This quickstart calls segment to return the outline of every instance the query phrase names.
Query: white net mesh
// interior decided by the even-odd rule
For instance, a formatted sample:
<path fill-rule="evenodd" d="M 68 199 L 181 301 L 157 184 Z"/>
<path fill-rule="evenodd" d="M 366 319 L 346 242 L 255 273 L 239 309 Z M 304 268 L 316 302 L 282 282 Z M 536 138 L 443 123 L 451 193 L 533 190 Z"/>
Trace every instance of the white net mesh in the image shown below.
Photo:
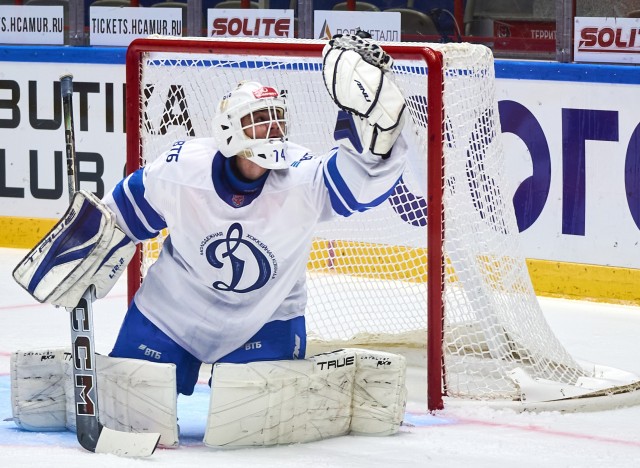
<path fill-rule="evenodd" d="M 486 47 L 466 44 L 428 45 L 442 53 L 444 61 L 444 219 L 445 282 L 443 293 L 445 304 L 445 388 L 450 396 L 517 399 L 518 390 L 508 373 L 515 368 L 523 368 L 532 377 L 573 384 L 584 373 L 553 335 L 541 313 L 517 241 L 517 229 L 510 199 L 513 189 L 505 185 L 494 79 L 493 58 Z M 388 202 L 368 212 L 320 226 L 308 264 L 309 297 L 307 320 L 310 339 L 374 346 L 381 343 L 397 343 L 407 346 L 425 346 L 427 333 L 427 241 L 426 204 L 428 189 L 426 153 L 427 66 L 421 60 L 395 59 L 395 79 L 405 93 L 411 118 L 404 132 L 413 152 L 402 182 Z M 161 154 L 174 140 L 211 135 L 209 125 L 219 99 L 241 80 L 253 79 L 287 92 L 291 121 L 290 138 L 320 154 L 335 146 L 332 136 L 337 111 L 322 83 L 320 57 L 297 57 L 281 42 L 273 47 L 284 52 L 279 55 L 257 56 L 162 51 L 143 54 L 141 69 L 141 164 Z M 159 243 L 147 245 L 142 272 L 155 259 Z M 439 281 L 438 271 L 431 275 Z"/>

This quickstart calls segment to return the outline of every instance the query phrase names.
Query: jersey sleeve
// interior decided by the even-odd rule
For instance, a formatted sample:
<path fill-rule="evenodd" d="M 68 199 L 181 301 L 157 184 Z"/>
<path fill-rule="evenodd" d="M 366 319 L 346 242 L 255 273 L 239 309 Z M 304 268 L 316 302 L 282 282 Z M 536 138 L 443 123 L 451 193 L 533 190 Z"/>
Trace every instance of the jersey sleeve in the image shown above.
<path fill-rule="evenodd" d="M 332 209 L 336 214 L 347 217 L 357 212 L 362 212 L 379 205 L 387 199 L 393 192 L 402 175 L 405 166 L 407 147 L 405 140 L 401 136 L 396 143 L 389 158 L 383 159 L 369 153 L 359 154 L 344 146 L 340 146 L 325 156 L 322 167 L 322 178 L 327 191 Z"/>
<path fill-rule="evenodd" d="M 104 198 L 104 202 L 117 215 L 117 224 L 127 235 L 133 241 L 137 243 L 157 236 L 160 230 L 166 228 L 166 224 L 162 216 L 150 204 L 145 197 L 145 167 L 133 173 L 118 183 Z"/>
<path fill-rule="evenodd" d="M 118 225 L 135 243 L 156 237 L 161 229 L 166 228 L 171 219 L 175 219 L 176 200 L 184 186 L 210 185 L 211 155 L 217 153 L 211 138 L 202 138 L 188 141 L 175 141 L 169 149 L 147 165 L 133 173 L 117 184 L 111 192 L 105 196 L 103 201 L 116 213 Z"/>

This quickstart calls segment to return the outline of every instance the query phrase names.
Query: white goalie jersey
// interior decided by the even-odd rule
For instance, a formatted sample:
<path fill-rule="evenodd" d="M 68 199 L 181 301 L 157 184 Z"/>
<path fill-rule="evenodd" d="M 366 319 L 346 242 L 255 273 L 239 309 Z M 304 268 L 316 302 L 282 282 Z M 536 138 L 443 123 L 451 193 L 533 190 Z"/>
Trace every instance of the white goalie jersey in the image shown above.
<path fill-rule="evenodd" d="M 214 139 L 205 138 L 177 142 L 155 161 L 124 179 L 103 200 L 116 213 L 118 226 L 135 242 L 155 237 L 160 230 L 168 228 L 169 233 L 158 259 L 150 268 L 134 300 L 140 311 L 164 332 L 201 361 L 212 363 L 241 346 L 268 321 L 287 320 L 304 314 L 306 302 L 305 271 L 315 225 L 336 216 L 348 216 L 383 203 L 392 192 L 402 175 L 407 147 L 403 139 L 399 139 L 388 159 L 382 159 L 369 153 L 358 154 L 341 145 L 322 156 L 312 157 L 306 149 L 289 143 L 287 160 L 293 161 L 289 169 L 268 171 L 261 180 L 249 182 L 236 178 L 229 165 L 234 162 L 218 153 Z"/>

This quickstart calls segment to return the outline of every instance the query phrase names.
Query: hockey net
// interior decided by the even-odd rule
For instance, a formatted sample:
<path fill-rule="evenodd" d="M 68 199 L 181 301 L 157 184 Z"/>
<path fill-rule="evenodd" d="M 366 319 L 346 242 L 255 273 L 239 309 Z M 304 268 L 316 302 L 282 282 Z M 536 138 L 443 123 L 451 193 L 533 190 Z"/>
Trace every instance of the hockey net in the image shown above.
<path fill-rule="evenodd" d="M 493 57 L 489 49 L 475 44 L 397 44 L 384 45 L 395 60 L 395 78 L 405 95 L 410 117 L 403 132 L 412 150 L 404 179 L 389 200 L 373 210 L 319 226 L 308 263 L 308 305 L 306 314 L 309 339 L 334 346 L 353 345 L 372 347 L 394 345 L 428 350 L 428 404 L 431 409 L 441 408 L 443 395 L 473 400 L 546 400 L 587 394 L 634 381 L 633 376 L 615 374 L 611 383 L 603 370 L 581 365 L 566 351 L 546 323 L 533 290 L 524 259 L 519 249 L 516 223 L 510 199 L 515 190 L 505 178 L 496 98 Z M 127 106 L 128 168 L 131 172 L 161 154 L 176 140 L 211 135 L 210 124 L 220 99 L 239 82 L 250 78 L 286 92 L 290 114 L 290 138 L 320 155 L 336 145 L 333 136 L 337 109 L 325 90 L 321 74 L 321 41 L 234 41 L 203 39 L 146 39 L 133 42 L 127 56 Z M 129 269 L 130 295 L 136 290 L 148 267 L 156 259 L 162 239 L 147 243 Z"/>

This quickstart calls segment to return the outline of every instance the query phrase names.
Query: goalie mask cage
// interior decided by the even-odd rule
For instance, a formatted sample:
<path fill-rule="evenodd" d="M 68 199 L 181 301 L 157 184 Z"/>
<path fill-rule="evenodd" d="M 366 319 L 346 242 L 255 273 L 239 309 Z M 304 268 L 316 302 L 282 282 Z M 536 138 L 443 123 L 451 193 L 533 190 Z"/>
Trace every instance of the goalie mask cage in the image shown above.
<path fill-rule="evenodd" d="M 481 45 L 459 44 L 390 43 L 383 46 L 395 60 L 395 80 L 404 92 L 409 116 L 403 132 L 411 151 L 405 175 L 388 201 L 370 211 L 320 225 L 308 261 L 308 303 L 306 315 L 309 339 L 344 346 L 376 347 L 390 344 L 427 349 L 427 403 L 430 410 L 443 408 L 443 396 L 462 399 L 537 403 L 585 394 L 594 395 L 629 393 L 637 387 L 635 376 L 619 371 L 581 365 L 565 350 L 546 323 L 533 290 L 524 259 L 519 250 L 516 221 L 510 200 L 514 187 L 506 186 L 496 98 L 493 57 L 489 49 Z M 278 88 L 287 98 L 290 115 L 289 140 L 303 144 L 319 155 L 337 145 L 333 139 L 337 108 L 326 91 L 321 74 L 321 52 L 325 41 L 289 40 L 159 39 L 134 40 L 127 53 L 127 168 L 130 173 L 164 152 L 175 140 L 211 136 L 211 122 L 221 97 L 243 80 L 254 80 Z M 129 294 L 131 300 L 149 266 L 157 256 L 162 240 L 145 243 L 129 266 Z"/>

